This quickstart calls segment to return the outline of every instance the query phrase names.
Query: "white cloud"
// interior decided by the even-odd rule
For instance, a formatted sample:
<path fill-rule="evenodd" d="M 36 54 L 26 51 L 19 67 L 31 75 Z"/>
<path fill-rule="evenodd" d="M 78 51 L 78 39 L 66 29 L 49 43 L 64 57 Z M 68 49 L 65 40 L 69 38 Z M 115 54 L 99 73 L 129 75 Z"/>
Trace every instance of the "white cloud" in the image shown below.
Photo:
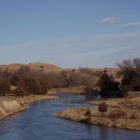
<path fill-rule="evenodd" d="M 140 26 L 140 21 L 138 22 L 132 22 L 122 25 L 125 27 L 126 27 L 139 26 Z"/>
<path fill-rule="evenodd" d="M 102 23 L 107 24 L 112 24 L 117 22 L 118 18 L 119 17 L 113 16 L 111 17 L 107 17 L 101 20 Z"/>

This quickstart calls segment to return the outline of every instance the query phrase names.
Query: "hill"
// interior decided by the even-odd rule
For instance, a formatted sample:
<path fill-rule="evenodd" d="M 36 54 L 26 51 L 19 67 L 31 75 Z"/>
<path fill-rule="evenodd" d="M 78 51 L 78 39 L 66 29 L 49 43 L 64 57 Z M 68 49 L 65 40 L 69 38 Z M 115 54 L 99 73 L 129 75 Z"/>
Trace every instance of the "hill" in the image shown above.
<path fill-rule="evenodd" d="M 63 71 L 63 69 L 57 66 L 51 64 L 39 63 L 31 63 L 27 64 L 8 64 L 0 65 L 0 69 L 3 70 L 7 70 L 13 72 L 17 70 L 22 66 L 28 66 L 32 69 L 44 71 L 49 72 L 60 72 L 62 69 Z"/>

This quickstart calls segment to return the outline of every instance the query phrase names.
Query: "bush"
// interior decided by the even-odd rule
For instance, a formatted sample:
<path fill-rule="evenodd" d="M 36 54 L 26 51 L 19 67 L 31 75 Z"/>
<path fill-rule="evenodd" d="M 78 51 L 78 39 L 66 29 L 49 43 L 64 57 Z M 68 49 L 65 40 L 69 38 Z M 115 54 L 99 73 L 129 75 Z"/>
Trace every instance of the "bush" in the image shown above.
<path fill-rule="evenodd" d="M 10 83 L 14 86 L 15 86 L 19 83 L 17 82 L 20 82 L 17 76 L 13 75 L 10 80 Z"/>
<path fill-rule="evenodd" d="M 85 87 L 84 92 L 88 95 L 92 95 L 97 96 L 99 94 L 98 90 L 88 86 L 89 87 Z"/>
<path fill-rule="evenodd" d="M 108 117 L 113 120 L 120 119 L 118 118 L 123 118 L 127 116 L 126 112 L 123 111 L 123 110 L 117 109 L 119 110 L 114 110 L 109 113 Z"/>
<path fill-rule="evenodd" d="M 48 91 L 48 90 L 47 86 L 49 85 L 45 85 L 47 84 L 43 81 L 38 82 L 40 83 L 41 89 L 40 95 L 41 94 L 45 95 Z"/>
<path fill-rule="evenodd" d="M 129 118 L 132 119 L 136 119 L 138 117 L 135 111 L 134 111 L 130 114 Z"/>
<path fill-rule="evenodd" d="M 18 96 L 33 94 L 46 94 L 48 89 L 52 88 L 51 87 L 50 80 L 46 72 L 39 71 L 31 69 L 29 66 L 23 65 L 16 71 L 8 72 L 8 70 L 3 71 L 3 70 L 0 69 L 0 95 L 10 94 L 11 92 Z M 60 84 L 61 84 L 63 80 L 60 80 L 61 75 L 59 74 L 57 74 L 58 78 L 57 81 L 55 74 L 54 77 L 55 77 L 53 83 L 55 83 L 55 81 L 60 82 Z M 10 86 L 18 87 L 16 89 L 10 90 Z M 56 83 L 57 88 L 60 85 Z M 40 67 L 43 68 L 43 66 Z"/>
<path fill-rule="evenodd" d="M 4 95 L 9 94 L 11 93 L 10 86 L 9 82 L 6 80 L 4 80 L 0 82 L 0 95 Z"/>
<path fill-rule="evenodd" d="M 138 74 L 139 73 L 137 73 L 134 71 L 128 71 L 124 73 L 123 76 L 121 84 L 121 88 L 125 91 L 139 91 L 140 89 L 140 78 Z"/>
<path fill-rule="evenodd" d="M 121 63 L 118 63 L 118 65 L 120 69 L 119 74 L 122 78 L 121 84 L 121 88 L 122 90 L 127 92 L 130 91 L 140 91 L 140 59 L 136 58 L 132 60 L 125 60 Z"/>
<path fill-rule="evenodd" d="M 27 91 L 32 94 L 41 94 L 41 87 L 40 83 L 36 80 L 32 78 L 27 78 L 26 80 L 25 78 L 25 82 L 27 89 Z"/>
<path fill-rule="evenodd" d="M 121 97 L 122 95 L 121 91 L 119 87 L 119 83 L 113 80 L 107 73 L 103 73 L 99 79 L 98 84 L 98 85 L 100 89 L 100 93 L 101 97 L 105 98 L 112 97 Z"/>
<path fill-rule="evenodd" d="M 18 87 L 12 92 L 17 96 L 22 96 L 27 95 L 27 91 L 25 91 L 25 89 L 20 85 L 16 86 Z"/>
<path fill-rule="evenodd" d="M 107 112 L 108 108 L 106 102 L 103 102 L 99 104 L 98 107 L 98 111 L 103 113 L 106 112 Z"/>

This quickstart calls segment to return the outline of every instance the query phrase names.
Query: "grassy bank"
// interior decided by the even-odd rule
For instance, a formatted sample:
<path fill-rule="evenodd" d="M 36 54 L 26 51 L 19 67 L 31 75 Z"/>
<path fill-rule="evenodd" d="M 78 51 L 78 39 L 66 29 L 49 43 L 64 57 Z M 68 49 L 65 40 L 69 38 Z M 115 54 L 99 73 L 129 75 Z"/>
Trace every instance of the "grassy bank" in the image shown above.
<path fill-rule="evenodd" d="M 128 97 L 117 99 L 109 99 L 97 101 L 92 101 L 88 103 L 93 104 L 99 105 L 98 104 L 103 101 L 107 102 L 108 110 L 106 113 L 102 113 L 98 111 L 98 107 L 97 106 L 93 108 L 79 108 L 67 109 L 62 112 L 58 112 L 56 115 L 59 117 L 67 119 L 74 121 L 82 122 L 97 125 L 99 125 L 112 127 L 123 128 L 133 130 L 139 130 L 140 132 L 140 93 L 135 93 L 128 96 Z"/>
<path fill-rule="evenodd" d="M 84 86 L 76 86 L 74 87 L 60 88 L 54 88 L 49 91 L 49 95 L 52 95 L 58 93 L 67 93 L 78 94 L 78 95 L 82 93 L 84 93 Z"/>
<path fill-rule="evenodd" d="M 4 118 L 17 112 L 23 111 L 24 110 L 30 107 L 29 106 L 28 104 L 39 100 L 46 100 L 53 99 L 57 99 L 57 97 L 55 96 L 39 95 L 31 95 L 29 96 L 18 97 L 12 96 L 1 96 L 0 99 L 0 120 Z"/>

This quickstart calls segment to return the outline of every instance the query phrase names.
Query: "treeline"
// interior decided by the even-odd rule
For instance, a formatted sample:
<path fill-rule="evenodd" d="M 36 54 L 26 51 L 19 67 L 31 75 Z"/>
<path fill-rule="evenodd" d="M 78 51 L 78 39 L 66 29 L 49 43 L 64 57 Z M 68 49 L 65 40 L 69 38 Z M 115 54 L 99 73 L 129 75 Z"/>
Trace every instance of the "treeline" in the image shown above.
<path fill-rule="evenodd" d="M 136 58 L 132 60 L 125 60 L 122 62 L 117 64 L 120 68 L 117 74 L 117 75 L 111 75 L 107 68 L 103 70 L 97 70 L 97 71 L 86 68 L 82 68 L 69 70 L 64 70 L 60 72 L 48 72 L 37 70 L 32 69 L 25 65 L 21 66 L 18 70 L 13 72 L 11 71 L 0 69 L 0 95 L 13 95 L 20 96 L 34 94 L 47 94 L 49 89 L 56 88 L 64 88 L 68 87 L 81 86 L 85 87 L 85 93 L 88 94 L 101 95 L 101 97 L 121 97 L 125 96 L 127 92 L 132 91 L 140 91 L 140 58 Z M 120 81 L 116 80 L 116 76 L 119 80 Z"/>
<path fill-rule="evenodd" d="M 96 72 L 94 72 L 91 70 L 87 68 L 80 68 L 77 70 L 74 69 L 65 71 L 65 70 L 58 73 L 51 72 L 47 73 L 47 78 L 50 84 L 51 88 L 57 88 L 72 87 L 81 85 L 86 86 L 91 85 L 89 86 L 94 86 L 95 84 L 95 79 L 97 76 Z"/>
<path fill-rule="evenodd" d="M 123 89 L 125 91 L 140 91 L 140 59 L 138 58 L 136 58 L 132 60 L 125 60 L 121 63 L 116 64 L 120 67 L 120 69 L 119 73 L 118 73 L 122 80 L 121 81 L 121 89 Z"/>
<path fill-rule="evenodd" d="M 95 73 L 86 68 L 80 68 L 77 71 L 73 69 L 72 70 L 57 72 L 46 72 L 32 69 L 27 66 L 22 65 L 18 70 L 13 72 L 6 70 L 0 70 L 0 95 L 13 95 L 20 96 L 34 94 L 47 94 L 48 90 L 52 89 L 53 88 L 60 88 L 77 86 L 81 85 L 85 86 L 89 85 L 94 86 L 95 83 L 94 78 L 96 76 Z"/>
<path fill-rule="evenodd" d="M 33 94 L 46 94 L 48 90 L 50 87 L 48 81 L 46 79 L 46 74 L 43 73 L 39 71 L 32 70 L 27 66 L 21 66 L 20 69 L 14 72 L 10 72 L 7 70 L 3 71 L 2 69 L 0 72 L 0 95 L 15 95 L 19 96 Z"/>
<path fill-rule="evenodd" d="M 117 74 L 120 80 L 120 82 L 116 81 L 115 80 L 112 76 L 109 76 L 105 71 L 100 77 L 98 83 L 98 85 L 100 89 L 100 93 L 101 97 L 122 97 L 126 95 L 127 93 L 131 91 L 131 92 L 136 91 L 140 91 L 140 59 L 138 58 L 136 58 L 132 60 L 124 60 L 123 62 L 116 64 L 118 65 L 120 69 Z"/>

